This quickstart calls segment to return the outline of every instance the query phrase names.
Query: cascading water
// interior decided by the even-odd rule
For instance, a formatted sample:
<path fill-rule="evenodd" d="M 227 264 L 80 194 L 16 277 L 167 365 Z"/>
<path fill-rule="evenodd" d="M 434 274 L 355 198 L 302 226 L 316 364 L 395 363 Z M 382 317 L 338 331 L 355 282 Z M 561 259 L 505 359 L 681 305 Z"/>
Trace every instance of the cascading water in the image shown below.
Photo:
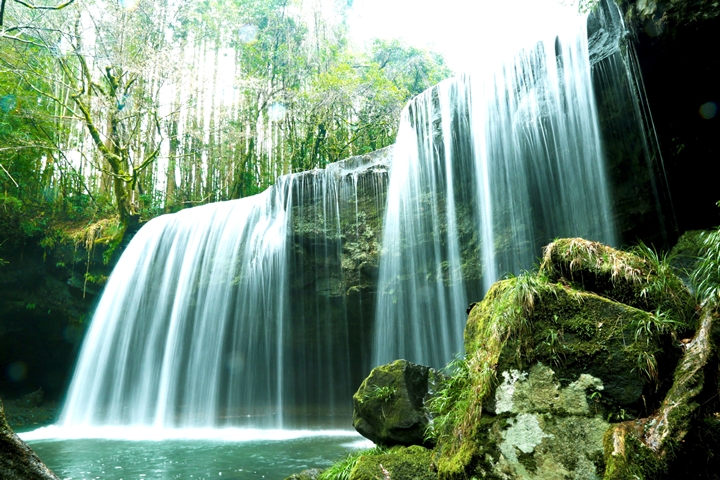
<path fill-rule="evenodd" d="M 376 365 L 400 358 L 440 368 L 462 350 L 462 336 L 469 299 L 477 300 L 501 274 L 529 269 L 545 244 L 558 236 L 579 236 L 612 244 L 616 243 L 588 56 L 587 34 L 584 19 L 578 18 L 575 23 L 550 25 L 550 36 L 531 44 L 509 59 L 486 67 L 484 71 L 443 82 L 412 101 L 404 110 L 392 165 L 385 219 L 373 361 Z"/>
<path fill-rule="evenodd" d="M 86 337 L 60 422 L 64 427 L 139 426 L 157 429 L 244 426 L 272 428 L 307 426 L 293 419 L 323 413 L 322 426 L 333 423 L 328 414 L 345 413 L 359 374 L 362 352 L 352 339 L 365 334 L 361 323 L 348 321 L 343 268 L 343 248 L 350 249 L 370 226 L 357 207 L 359 200 L 384 203 L 386 168 L 383 153 L 369 162 L 354 158 L 325 170 L 283 177 L 276 185 L 259 195 L 234 201 L 206 205 L 153 219 L 134 236 L 109 280 Z M 355 298 L 351 310 L 362 310 L 362 298 Z"/>
<path fill-rule="evenodd" d="M 530 268 L 544 245 L 558 236 L 580 236 L 616 245 L 591 75 L 610 77 L 591 68 L 584 19 L 569 23 L 564 16 L 541 41 L 530 43 L 506 61 L 485 64 L 483 70 L 443 82 L 411 101 L 403 113 L 396 145 L 369 160 L 351 159 L 323 170 L 282 177 L 275 186 L 258 196 L 195 208 L 152 220 L 134 238 L 111 276 L 85 340 L 61 419 L 63 426 L 143 426 L 159 430 L 174 428 L 249 426 L 268 428 L 308 426 L 310 417 L 323 415 L 317 425 L 328 426 L 335 414 L 346 424 L 352 394 L 371 366 L 402 358 L 440 368 L 461 350 L 468 301 L 480 299 L 487 288 L 503 274 Z M 616 38 L 601 60 L 616 57 Z M 392 156 L 391 179 L 386 173 Z"/>

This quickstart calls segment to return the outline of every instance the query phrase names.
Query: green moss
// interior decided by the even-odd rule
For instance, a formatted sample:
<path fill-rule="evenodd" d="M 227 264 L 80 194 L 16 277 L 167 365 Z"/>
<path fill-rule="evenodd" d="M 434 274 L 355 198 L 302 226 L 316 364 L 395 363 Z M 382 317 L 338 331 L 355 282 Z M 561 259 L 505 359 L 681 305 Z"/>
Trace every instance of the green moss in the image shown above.
<path fill-rule="evenodd" d="M 432 451 L 419 446 L 395 447 L 381 454 L 369 455 L 361 455 L 350 473 L 350 479 L 355 480 L 400 479 L 427 480 L 433 480 L 438 478 L 434 468 Z"/>
<path fill-rule="evenodd" d="M 362 450 L 348 454 L 345 458 L 337 462 L 327 469 L 322 472 L 318 478 L 320 480 L 348 480 L 352 478 L 351 473 L 361 458 L 366 457 L 371 457 L 381 455 L 387 451 L 384 447 L 377 446 L 371 449 Z"/>
<path fill-rule="evenodd" d="M 647 367 L 647 360 L 655 358 L 662 351 L 661 336 L 669 334 L 662 329 L 646 327 L 655 321 L 653 315 L 635 308 L 620 304 L 591 293 L 574 291 L 559 285 L 547 284 L 538 292 L 533 311 L 526 322 L 532 327 L 521 337 L 511 336 L 498 360 L 498 371 L 513 369 L 523 370 L 526 365 L 538 362 L 553 366 L 563 385 L 568 385 L 585 373 L 601 379 L 608 389 L 602 393 L 603 409 L 636 408 L 648 380 L 657 381 L 658 372 Z"/>
<path fill-rule="evenodd" d="M 664 459 L 658 456 L 649 448 L 638 439 L 637 430 L 642 427 L 632 422 L 628 422 L 617 426 L 608 430 L 604 439 L 605 463 L 605 473 L 602 480 L 626 480 L 630 479 L 647 480 L 658 480 L 664 477 L 667 472 L 667 465 Z"/>
<path fill-rule="evenodd" d="M 435 437 L 439 479 L 539 477 L 562 475 L 568 478 L 595 478 L 606 470 L 606 478 L 661 478 L 667 472 L 667 462 L 679 447 L 697 409 L 696 396 L 702 391 L 711 330 L 704 315 L 694 340 L 687 345 L 683 360 L 679 340 L 696 321 L 694 301 L 665 258 L 642 246 L 634 253 L 622 252 L 582 239 L 567 239 L 549 246 L 539 275 L 528 273 L 496 283 L 471 312 L 465 330 L 466 355 L 453 364 L 454 374 L 441 386 L 431 407 L 435 418 L 428 432 Z M 624 422 L 611 429 L 612 436 L 603 438 L 609 422 Z M 655 415 L 641 420 L 630 420 L 655 411 Z"/>
<path fill-rule="evenodd" d="M 691 329 L 696 319 L 694 299 L 679 277 L 674 272 L 669 257 L 664 256 L 641 244 L 628 252 L 620 251 L 599 243 L 576 238 L 558 240 L 546 246 L 540 270 L 550 281 L 564 283 L 580 290 L 590 291 L 636 308 L 650 312 L 662 311 L 674 318 L 686 328 Z"/>

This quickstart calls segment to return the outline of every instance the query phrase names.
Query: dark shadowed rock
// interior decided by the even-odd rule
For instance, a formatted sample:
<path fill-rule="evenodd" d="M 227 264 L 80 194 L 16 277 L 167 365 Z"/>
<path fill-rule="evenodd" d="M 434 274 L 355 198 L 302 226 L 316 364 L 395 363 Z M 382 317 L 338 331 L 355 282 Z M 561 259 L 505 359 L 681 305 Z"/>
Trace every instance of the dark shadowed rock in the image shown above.
<path fill-rule="evenodd" d="M 31 408 L 34 407 L 39 407 L 43 404 L 44 400 L 44 392 L 42 388 L 23 396 L 19 399 L 17 401 L 18 406 L 27 407 Z"/>
<path fill-rule="evenodd" d="M 39 458 L 26 443 L 16 436 L 7 423 L 5 417 L 2 403 L 0 401 L 0 477 L 4 480 L 58 480 L 58 478 Z"/>
<path fill-rule="evenodd" d="M 425 437 L 425 431 L 431 420 L 425 402 L 430 398 L 434 385 L 440 380 L 440 374 L 428 367 L 414 364 L 405 360 L 397 360 L 389 364 L 376 367 L 364 381 L 353 397 L 353 425 L 360 434 L 378 444 L 385 445 L 422 445 L 428 443 Z"/>

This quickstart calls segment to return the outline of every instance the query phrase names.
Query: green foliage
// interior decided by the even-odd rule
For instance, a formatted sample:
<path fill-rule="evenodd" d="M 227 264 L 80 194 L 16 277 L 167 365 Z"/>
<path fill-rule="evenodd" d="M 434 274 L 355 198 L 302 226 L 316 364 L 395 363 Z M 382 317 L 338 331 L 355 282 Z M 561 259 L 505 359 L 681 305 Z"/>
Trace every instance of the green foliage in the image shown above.
<path fill-rule="evenodd" d="M 675 327 L 680 327 L 682 322 L 689 324 L 691 319 L 686 307 L 687 301 L 687 289 L 680 278 L 676 274 L 672 265 L 673 259 L 672 254 L 661 253 L 639 241 L 639 244 L 631 249 L 631 253 L 643 259 L 646 263 L 644 269 L 644 284 L 640 292 L 640 296 L 648 300 L 648 303 L 657 304 L 656 314 L 662 316 L 664 323 L 675 321 Z M 669 318 L 675 315 L 681 318 Z"/>
<path fill-rule="evenodd" d="M 86 282 L 88 282 L 96 284 L 104 284 L 107 280 L 108 277 L 104 275 L 95 275 L 88 273 L 87 272 L 84 276 Z"/>
<path fill-rule="evenodd" d="M 562 350 L 562 341 L 563 333 L 562 329 L 558 331 L 553 329 L 549 329 L 547 333 L 545 341 L 543 342 L 550 352 L 551 361 L 555 366 L 559 366 L 561 364 L 564 357 L 564 353 Z"/>
<path fill-rule="evenodd" d="M 371 399 L 376 400 L 383 402 L 387 402 L 393 398 L 397 393 L 397 389 L 393 386 L 387 385 L 383 386 L 373 385 L 370 389 L 366 390 L 366 394 L 363 398 L 363 400 Z"/>
<path fill-rule="evenodd" d="M 350 480 L 350 474 L 361 457 L 365 455 L 379 455 L 384 453 L 388 450 L 385 447 L 377 446 L 370 449 L 354 452 L 349 454 L 342 460 L 334 464 L 319 475 L 319 480 Z"/>
<path fill-rule="evenodd" d="M 641 243 L 629 251 L 621 251 L 596 242 L 576 238 L 556 240 L 545 248 L 541 269 L 551 281 L 574 285 L 583 290 L 589 290 L 608 297 L 616 301 L 650 312 L 661 311 L 683 324 L 687 329 L 691 329 L 696 318 L 693 298 L 681 280 L 674 272 L 669 255 L 661 254 Z"/>
<path fill-rule="evenodd" d="M 122 222 L 132 222 L 203 203 L 257 194 L 274 183 L 279 175 L 321 167 L 338 160 L 376 150 L 393 143 L 401 110 L 409 98 L 450 75 L 440 55 L 396 41 L 376 41 L 368 51 L 357 51 L 350 46 L 345 18 L 348 4 L 336 2 L 331 13 L 317 6 L 279 0 L 236 2 L 229 0 L 162 2 L 139 0 L 132 10 L 117 2 L 94 9 L 95 0 L 34 16 L 24 9 L 13 11 L 13 20 L 29 26 L 16 42 L 6 38 L 0 45 L 0 184 L 5 206 L 15 201 L 12 232 L 18 242 L 40 238 L 43 249 L 53 249 L 58 239 L 46 233 L 50 226 L 68 221 L 83 223 L 120 214 Z M 233 79 L 220 79 L 222 67 L 229 59 L 234 67 Z M 165 87 L 178 88 L 177 97 L 161 100 Z M 233 86 L 221 95 L 207 95 L 225 82 Z M 0 227 L 9 218 L 0 211 Z M 198 68 L 198 55 L 209 61 Z M 94 37 L 97 45 L 80 45 Z M 78 37 L 76 28 L 90 33 Z"/>
<path fill-rule="evenodd" d="M 466 357 L 460 356 L 447 365 L 444 372 L 448 375 L 431 398 L 427 405 L 433 421 L 428 425 L 425 434 L 425 438 L 436 442 L 447 439 L 451 436 L 456 425 L 460 422 L 469 404 L 469 389 L 471 378 L 469 365 Z"/>
<path fill-rule="evenodd" d="M 676 335 L 677 331 L 683 327 L 683 323 L 675 319 L 668 313 L 657 310 L 654 314 L 636 317 L 636 321 L 634 325 L 635 331 L 635 341 L 638 342 L 644 339 L 647 345 L 652 338 L 656 338 L 663 335 L 671 334 Z"/>
<path fill-rule="evenodd" d="M 452 72 L 445 64 L 443 59 L 439 54 L 407 45 L 396 39 L 391 40 L 374 40 L 370 54 L 372 59 L 384 76 L 390 80 L 396 88 L 403 92 L 405 97 L 411 97 L 419 94 L 428 88 L 451 76 Z"/>
<path fill-rule="evenodd" d="M 701 235 L 704 253 L 700 258 L 695 270 L 692 274 L 691 278 L 696 291 L 696 295 L 700 304 L 713 308 L 716 308 L 720 303 L 720 227 L 710 232 L 703 232 Z"/>
<path fill-rule="evenodd" d="M 682 331 L 685 327 L 684 323 L 674 319 L 669 313 L 658 310 L 652 314 L 644 316 L 635 316 L 632 327 L 635 331 L 634 338 L 634 344 L 629 347 L 637 352 L 637 363 L 636 368 L 657 386 L 659 381 L 658 363 L 652 348 L 650 348 L 652 342 L 657 342 L 657 339 L 663 336 L 670 335 L 676 340 L 678 331 Z"/>

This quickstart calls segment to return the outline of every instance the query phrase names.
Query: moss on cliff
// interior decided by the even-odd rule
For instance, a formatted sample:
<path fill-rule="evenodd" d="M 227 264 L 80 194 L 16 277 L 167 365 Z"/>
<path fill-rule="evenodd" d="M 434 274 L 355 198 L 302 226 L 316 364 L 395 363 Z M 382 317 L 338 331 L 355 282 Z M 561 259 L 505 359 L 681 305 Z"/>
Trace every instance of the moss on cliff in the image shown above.
<path fill-rule="evenodd" d="M 437 474 L 434 470 L 432 451 L 420 446 L 412 446 L 408 447 L 396 447 L 384 453 L 373 455 L 361 455 L 350 475 L 350 480 L 404 479 L 423 480 L 432 480 L 437 479 Z"/>

